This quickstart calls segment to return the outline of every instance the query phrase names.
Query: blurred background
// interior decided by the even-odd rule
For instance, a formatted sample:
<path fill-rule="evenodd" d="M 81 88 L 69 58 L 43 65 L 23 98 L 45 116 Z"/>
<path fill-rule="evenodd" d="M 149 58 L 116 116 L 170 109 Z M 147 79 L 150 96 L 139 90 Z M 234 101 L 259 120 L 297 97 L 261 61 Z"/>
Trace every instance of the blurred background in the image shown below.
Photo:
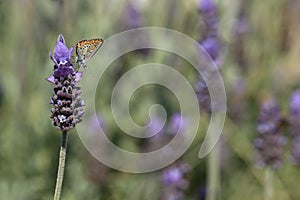
<path fill-rule="evenodd" d="M 100 37 L 105 39 L 124 30 L 147 26 L 163 27 L 179 31 L 200 42 L 220 67 L 227 94 L 228 107 L 226 120 L 221 140 L 219 141 L 220 153 L 218 168 L 220 175 L 217 185 L 219 185 L 219 199 L 263 199 L 265 195 L 265 167 L 270 167 L 273 172 L 273 199 L 300 199 L 299 180 L 300 172 L 297 160 L 300 153 L 297 137 L 298 133 L 300 106 L 298 100 L 293 108 L 290 98 L 299 87 L 300 67 L 300 2 L 296 0 L 248 1 L 244 0 L 189 0 L 185 1 L 167 0 L 163 1 L 137 0 L 132 1 L 78 0 L 0 0 L 0 7 L 0 135 L 0 199 L 18 200 L 22 199 L 52 199 L 54 194 L 60 139 L 60 132 L 53 127 L 49 118 L 53 85 L 44 79 L 52 74 L 53 64 L 49 57 L 49 52 L 53 50 L 58 34 L 63 34 L 68 47 L 73 46 L 81 39 Z M 198 135 L 190 149 L 175 163 L 159 171 L 143 174 L 129 174 L 110 169 L 93 158 L 84 147 L 75 131 L 71 131 L 69 138 L 65 178 L 62 193 L 62 199 L 116 199 L 206 199 L 209 175 L 208 159 L 198 159 L 197 154 L 205 132 L 200 126 Z M 110 134 L 110 139 L 116 144 L 126 149 L 139 152 L 153 150 L 170 140 L 174 128 L 178 122 L 179 105 L 172 93 L 163 87 L 150 85 L 137 90 L 131 106 L 133 119 L 142 124 L 146 122 L 149 105 L 158 103 L 164 106 L 168 115 L 168 121 L 158 137 L 145 140 L 132 139 L 120 131 L 110 116 L 110 97 L 113 86 L 124 73 L 135 66 L 146 62 L 156 62 L 174 67 L 194 85 L 201 81 L 187 62 L 165 52 L 148 49 L 128 53 L 114 62 L 98 85 L 97 102 L 97 110 L 101 124 Z M 285 139 L 263 143 L 266 139 L 260 125 L 265 123 L 267 127 L 276 126 L 275 135 Z M 200 124 L 208 124 L 209 110 L 202 115 Z M 199 102 L 203 107 L 203 94 L 200 87 L 196 89 L 199 94 Z M 272 152 L 277 151 L 270 162 L 262 160 Z M 274 104 L 266 108 L 262 106 L 271 99 Z M 284 120 L 283 127 L 276 124 Z M 95 120 L 91 118 L 91 129 Z M 271 118 L 277 116 L 275 123 Z M 161 124 L 159 118 L 156 123 Z"/>

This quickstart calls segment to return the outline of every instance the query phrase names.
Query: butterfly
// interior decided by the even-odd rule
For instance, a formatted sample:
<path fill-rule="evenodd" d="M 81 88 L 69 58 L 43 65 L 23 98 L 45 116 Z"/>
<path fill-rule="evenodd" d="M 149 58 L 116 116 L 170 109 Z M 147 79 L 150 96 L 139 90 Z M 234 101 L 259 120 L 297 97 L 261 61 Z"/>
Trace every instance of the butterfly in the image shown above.
<path fill-rule="evenodd" d="M 79 41 L 76 45 L 76 61 L 75 61 L 79 66 L 80 67 L 86 67 L 86 62 L 93 57 L 102 45 L 103 43 L 103 39 L 95 38 L 97 39 L 83 40 Z"/>

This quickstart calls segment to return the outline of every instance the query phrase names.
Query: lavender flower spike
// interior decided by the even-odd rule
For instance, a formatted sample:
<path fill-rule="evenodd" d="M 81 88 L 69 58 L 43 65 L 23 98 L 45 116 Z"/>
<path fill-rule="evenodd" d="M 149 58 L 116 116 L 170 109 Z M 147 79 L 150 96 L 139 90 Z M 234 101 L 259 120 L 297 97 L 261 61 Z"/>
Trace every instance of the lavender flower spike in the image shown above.
<path fill-rule="evenodd" d="M 71 56 L 73 51 L 73 47 L 72 47 L 69 49 L 66 47 L 64 37 L 60 34 L 57 39 L 56 45 L 54 49 L 54 58 L 52 53 L 51 51 L 49 55 L 51 59 L 54 62 L 57 67 L 62 66 L 72 65 L 71 64 Z"/>
<path fill-rule="evenodd" d="M 284 151 L 284 147 L 286 143 L 286 139 L 282 133 L 282 118 L 279 107 L 275 100 L 269 100 L 264 102 L 261 106 L 260 114 L 259 116 L 257 129 L 259 133 L 258 138 L 254 142 L 254 146 L 257 151 L 257 163 L 259 167 L 270 167 L 274 169 L 279 169 L 282 165 L 283 155 Z"/>
<path fill-rule="evenodd" d="M 292 95 L 290 101 L 290 112 L 289 121 L 290 127 L 289 131 L 291 135 L 292 139 L 291 160 L 293 164 L 300 165 L 300 90 L 296 90 Z"/>
<path fill-rule="evenodd" d="M 189 184 L 185 176 L 190 171 L 190 167 L 188 164 L 180 163 L 182 164 L 177 164 L 177 166 L 173 166 L 166 169 L 163 173 L 161 179 L 164 186 L 162 199 L 165 200 L 173 199 L 176 200 L 181 200 L 185 199 L 184 192 L 184 191 L 188 186 Z"/>
<path fill-rule="evenodd" d="M 217 9 L 215 3 L 211 0 L 200 0 L 198 3 L 198 12 L 203 13 L 209 14 L 212 13 L 214 14 L 215 13 Z"/>
<path fill-rule="evenodd" d="M 75 85 L 80 81 L 82 76 L 81 72 L 75 71 L 73 66 L 71 63 L 71 58 L 73 47 L 69 49 L 67 47 L 63 36 L 59 35 L 57 39 L 56 45 L 54 49 L 54 55 L 50 51 L 50 57 L 54 64 L 54 70 L 52 75 L 46 79 L 48 81 L 56 85 L 53 90 L 53 96 L 51 100 L 51 103 L 53 106 L 50 117 L 52 120 L 52 124 L 58 129 L 63 131 L 67 131 L 75 127 L 76 124 L 80 122 L 83 115 L 83 108 L 84 104 L 80 97 L 81 93 L 81 88 Z"/>
<path fill-rule="evenodd" d="M 203 31 L 204 29 L 203 35 L 203 39 L 206 39 L 211 37 L 216 38 L 218 37 L 218 12 L 217 7 L 213 0 L 199 0 L 198 5 L 198 11 L 201 16 L 204 23 Z"/>
<path fill-rule="evenodd" d="M 296 90 L 292 95 L 290 101 L 290 112 L 292 116 L 295 116 L 300 117 L 300 90 Z"/>

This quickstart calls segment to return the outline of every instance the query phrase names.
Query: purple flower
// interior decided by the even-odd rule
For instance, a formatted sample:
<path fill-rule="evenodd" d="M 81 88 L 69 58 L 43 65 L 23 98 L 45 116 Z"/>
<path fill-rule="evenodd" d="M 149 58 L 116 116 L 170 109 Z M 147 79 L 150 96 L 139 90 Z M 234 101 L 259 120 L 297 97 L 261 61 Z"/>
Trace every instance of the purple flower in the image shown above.
<path fill-rule="evenodd" d="M 290 114 L 294 116 L 298 116 L 299 118 L 300 114 L 300 90 L 296 90 L 292 95 L 290 101 Z"/>
<path fill-rule="evenodd" d="M 215 13 L 217 9 L 215 3 L 211 0 L 199 0 L 198 5 L 198 11 L 201 13 Z"/>
<path fill-rule="evenodd" d="M 54 58 L 52 52 L 49 53 L 49 55 L 51 59 L 55 64 L 57 67 L 64 66 L 69 66 L 71 63 L 71 56 L 73 51 L 73 47 L 72 47 L 69 49 L 66 47 L 64 37 L 60 34 L 57 39 L 56 45 L 54 49 Z"/>
<path fill-rule="evenodd" d="M 163 173 L 163 177 L 162 177 L 164 184 L 169 185 L 176 185 L 180 182 L 183 177 L 183 175 L 180 169 L 175 167 L 171 167 L 173 168 L 170 168 Z"/>
<path fill-rule="evenodd" d="M 179 129 L 183 129 L 187 128 L 188 123 L 187 122 L 180 113 L 176 113 L 172 115 L 168 128 L 168 133 L 172 134 L 176 134 L 179 130 Z"/>
<path fill-rule="evenodd" d="M 201 109 L 202 109 L 208 113 L 212 112 L 211 111 L 211 101 L 209 91 L 207 86 L 204 80 L 200 76 L 198 81 L 195 86 L 195 91 L 198 98 L 198 101 Z"/>
<path fill-rule="evenodd" d="M 210 57 L 214 60 L 216 60 L 217 57 L 219 53 L 220 45 L 219 40 L 216 38 L 214 37 L 210 37 L 206 39 L 200 43 L 205 50 L 206 50 Z"/>
<path fill-rule="evenodd" d="M 54 70 L 52 75 L 45 80 L 55 84 L 53 91 L 53 96 L 50 104 L 54 105 L 53 106 L 50 117 L 54 126 L 60 130 L 67 131 L 75 127 L 76 124 L 80 122 L 83 115 L 84 114 L 83 109 L 84 103 L 81 99 L 81 88 L 76 86 L 77 82 L 82 78 L 82 72 L 75 71 L 73 66 L 70 61 L 73 48 L 68 49 L 65 44 L 65 41 L 62 35 L 59 35 L 54 50 L 54 57 L 50 51 L 50 57 L 54 64 Z"/>
<path fill-rule="evenodd" d="M 144 26 L 144 19 L 140 11 L 137 6 L 133 3 L 130 3 L 130 2 L 124 6 L 124 7 L 121 20 L 120 19 L 121 25 L 120 23 L 121 30 L 127 30 L 139 28 L 143 26 Z M 132 37 L 132 41 L 134 41 L 138 43 L 138 46 L 148 46 L 149 40 L 146 36 L 140 37 L 140 36 L 133 33 L 132 33 L 130 37 Z M 140 55 L 145 56 L 147 56 L 149 54 L 150 50 L 147 48 L 141 48 L 134 51 Z"/>
<path fill-rule="evenodd" d="M 300 165 L 300 137 L 299 135 L 292 137 L 292 147 L 290 160 L 291 162 L 292 163 L 296 165 Z"/>
<path fill-rule="evenodd" d="M 254 142 L 254 146 L 258 152 L 257 159 L 257 164 L 258 166 L 263 168 L 268 166 L 273 168 L 276 169 L 280 168 L 282 166 L 283 148 L 284 147 L 286 143 L 286 139 L 283 135 L 279 134 L 267 134 L 265 135 L 257 138 Z"/>
<path fill-rule="evenodd" d="M 198 11 L 200 15 L 203 22 L 202 33 L 201 37 L 203 38 L 199 41 L 199 42 L 202 47 L 206 50 L 209 55 L 216 63 L 219 67 L 221 61 L 219 57 L 220 48 L 221 48 L 220 42 L 218 36 L 218 18 L 217 7 L 213 1 L 211 0 L 200 0 L 198 3 Z"/>
<path fill-rule="evenodd" d="M 260 113 L 258 121 L 257 129 L 259 133 L 258 137 L 254 142 L 254 146 L 257 151 L 257 157 L 256 162 L 259 167 L 270 167 L 276 169 L 282 166 L 283 155 L 284 151 L 284 147 L 286 143 L 286 138 L 282 135 L 281 128 L 282 122 L 282 118 L 279 107 L 275 100 L 271 99 L 264 102 L 261 106 Z"/>
<path fill-rule="evenodd" d="M 257 130 L 260 134 L 270 133 L 271 134 L 275 132 L 281 124 L 282 120 L 282 118 L 279 107 L 276 101 L 274 100 L 267 100 L 269 101 L 265 101 L 261 106 L 261 109 L 260 114 L 258 119 L 258 123 Z"/>
<path fill-rule="evenodd" d="M 208 54 L 217 65 L 220 69 L 221 65 L 221 60 L 219 54 L 221 46 L 220 41 L 218 37 L 218 18 L 217 7 L 213 0 L 199 0 L 198 5 L 198 11 L 203 21 L 202 34 L 202 39 L 198 43 L 205 49 Z M 208 88 L 203 78 L 199 77 L 199 79 L 195 86 L 195 90 L 197 95 L 200 107 L 210 114 L 211 110 L 211 101 Z"/>
<path fill-rule="evenodd" d="M 296 90 L 292 95 L 290 101 L 290 112 L 289 121 L 290 127 L 289 131 L 292 137 L 291 161 L 295 164 L 300 165 L 300 90 Z"/>
<path fill-rule="evenodd" d="M 142 26 L 142 21 L 141 16 L 139 12 L 132 3 L 128 3 L 125 7 L 122 20 L 124 28 L 127 29 L 131 29 L 138 28 Z"/>
<path fill-rule="evenodd" d="M 217 38 L 218 36 L 218 18 L 217 7 L 213 1 L 211 0 L 200 0 L 198 4 L 198 11 L 202 18 L 204 23 L 203 32 L 203 36 L 202 34 L 203 40 L 201 41 L 203 41 L 208 38 L 212 37 Z"/>
<path fill-rule="evenodd" d="M 163 195 L 163 199 L 174 199 L 179 200 L 184 199 L 184 195 L 183 191 L 188 187 L 188 182 L 185 177 L 186 175 L 190 170 L 190 166 L 186 164 L 179 164 L 179 165 L 167 168 L 163 173 L 161 178 L 164 185 Z"/>
<path fill-rule="evenodd" d="M 149 135 L 156 135 L 163 132 L 164 130 L 164 125 L 165 123 L 161 118 L 157 117 L 155 118 L 153 118 L 149 126 L 148 126 L 146 134 Z"/>

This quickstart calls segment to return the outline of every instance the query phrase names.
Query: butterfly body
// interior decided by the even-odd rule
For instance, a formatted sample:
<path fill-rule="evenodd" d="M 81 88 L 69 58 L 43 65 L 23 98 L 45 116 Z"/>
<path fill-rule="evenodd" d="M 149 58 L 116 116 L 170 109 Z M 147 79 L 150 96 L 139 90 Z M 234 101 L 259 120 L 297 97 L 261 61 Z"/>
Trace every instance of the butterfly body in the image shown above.
<path fill-rule="evenodd" d="M 103 39 L 102 39 L 96 38 L 98 39 L 83 40 L 79 41 L 76 45 L 76 63 L 81 67 L 86 67 L 86 62 L 91 58 L 92 58 L 102 45 L 103 43 Z"/>

